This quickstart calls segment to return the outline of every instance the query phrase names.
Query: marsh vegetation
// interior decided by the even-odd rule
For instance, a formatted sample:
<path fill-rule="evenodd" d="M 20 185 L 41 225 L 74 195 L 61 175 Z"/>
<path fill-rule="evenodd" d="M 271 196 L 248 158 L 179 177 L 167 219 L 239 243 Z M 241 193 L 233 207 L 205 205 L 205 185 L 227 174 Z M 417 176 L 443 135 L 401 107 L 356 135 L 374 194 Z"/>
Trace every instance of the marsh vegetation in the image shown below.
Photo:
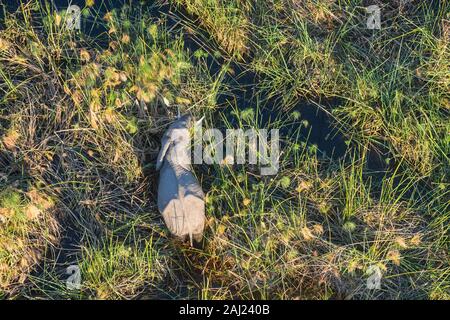
<path fill-rule="evenodd" d="M 60 1 L 23 0 L 16 4 L 0 0 L 0 285 L 0 298 L 133 299 L 137 298 L 268 299 L 450 299 L 449 179 L 450 131 L 450 29 L 448 1 L 278 0 L 176 0 L 107 2 L 98 0 L 81 1 L 81 30 L 67 28 L 64 9 L 68 6 Z M 281 141 L 280 171 L 274 176 L 262 176 L 254 165 L 195 165 L 195 172 L 205 192 L 207 222 L 203 244 L 196 248 L 171 238 L 156 207 L 158 173 L 154 170 L 162 133 L 179 112 L 202 116 L 206 127 L 280 129 Z M 381 30 L 367 30 L 365 6 L 379 4 L 382 14 Z M 79 265 L 82 279 L 79 291 L 66 289 L 67 266 Z M 367 289 L 367 279 L 373 265 L 383 272 L 380 290 Z"/>

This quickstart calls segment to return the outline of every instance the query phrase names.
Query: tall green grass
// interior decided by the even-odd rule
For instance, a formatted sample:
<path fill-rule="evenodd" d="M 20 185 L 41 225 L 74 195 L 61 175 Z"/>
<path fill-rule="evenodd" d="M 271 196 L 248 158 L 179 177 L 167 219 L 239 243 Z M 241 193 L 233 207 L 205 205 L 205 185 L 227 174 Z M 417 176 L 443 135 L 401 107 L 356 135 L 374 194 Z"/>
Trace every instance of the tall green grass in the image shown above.
<path fill-rule="evenodd" d="M 153 8 L 127 5 L 104 14 L 94 7 L 83 8 L 83 17 L 105 30 L 99 35 L 66 30 L 63 13 L 56 13 L 48 3 L 23 2 L 16 13 L 5 15 L 5 29 L 0 31 L 0 161 L 4 168 L 0 177 L 0 217 L 14 216 L 0 221 L 0 259 L 0 293 L 3 297 L 119 299 L 149 298 L 250 299 L 386 299 L 449 299 L 449 219 L 448 58 L 448 3 L 442 2 L 382 5 L 383 21 L 382 31 L 365 30 L 365 11 L 360 1 L 175 1 L 168 2 L 184 21 L 169 27 L 166 14 L 156 17 Z M 279 174 L 270 177 L 260 176 L 258 166 L 221 164 L 194 167 L 206 194 L 208 223 L 204 243 L 195 249 L 170 237 L 156 208 L 157 176 L 153 166 L 162 132 L 178 112 L 205 116 L 206 127 L 233 128 L 293 128 L 283 133 Z M 307 122 L 301 107 L 306 100 L 328 114 L 346 141 L 348 147 L 342 158 L 328 157 L 303 134 L 318 124 Z M 79 265 L 82 272 L 81 290 L 69 291 L 65 284 L 67 266 Z M 365 283 L 374 265 L 382 271 L 381 290 L 369 290 Z M 186 43 L 186 32 L 200 42 L 202 50 L 192 51 Z M 242 70 L 255 75 L 254 84 L 245 83 L 233 70 Z M 37 220 L 16 220 L 27 214 L 42 213 Z M 242 102 L 238 93 L 247 87 L 251 98 Z M 14 269 L 19 256 L 30 262 Z M 223 64 L 213 73 L 210 61 Z M 20 252 L 5 243 L 21 243 Z M 269 109 L 273 110 L 269 122 L 262 115 Z M 375 169 L 370 165 L 375 155 L 380 163 Z"/>

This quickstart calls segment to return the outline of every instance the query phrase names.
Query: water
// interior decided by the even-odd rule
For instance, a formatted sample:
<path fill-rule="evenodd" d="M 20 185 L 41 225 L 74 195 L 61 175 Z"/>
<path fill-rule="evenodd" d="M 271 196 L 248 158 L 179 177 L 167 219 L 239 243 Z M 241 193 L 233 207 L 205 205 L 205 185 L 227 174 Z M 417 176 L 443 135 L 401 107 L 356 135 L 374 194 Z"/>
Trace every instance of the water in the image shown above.
<path fill-rule="evenodd" d="M 339 102 L 335 100 L 328 100 L 322 103 L 324 109 L 320 108 L 313 104 L 302 100 L 288 112 L 282 111 L 276 97 L 265 102 L 263 107 L 258 109 L 262 128 L 268 122 L 286 117 L 293 111 L 298 111 L 301 115 L 300 121 L 306 120 L 309 124 L 308 128 L 301 125 L 301 139 L 309 144 L 316 145 L 320 154 L 338 158 L 343 156 L 347 148 L 343 137 L 333 124 L 333 120 L 325 110 L 331 110 Z M 119 9 L 126 5 L 138 5 L 144 3 L 143 7 L 156 17 L 167 16 L 167 28 L 179 28 L 178 19 L 190 16 L 185 12 L 180 11 L 175 13 L 169 11 L 169 6 L 157 7 L 154 1 L 134 1 L 130 0 L 110 1 L 97 1 L 91 9 L 98 12 L 96 19 L 93 15 L 82 17 L 81 32 L 93 38 L 100 44 L 107 41 L 106 30 L 104 23 L 99 23 L 106 12 L 115 9 Z M 225 76 L 225 81 L 231 89 L 231 93 L 218 96 L 218 104 L 225 105 L 232 102 L 240 109 L 253 108 L 260 102 L 255 100 L 255 85 L 258 76 L 250 72 L 245 72 L 242 67 L 236 64 L 231 65 L 238 77 Z M 206 33 L 201 33 L 196 36 L 184 34 L 185 48 L 192 52 L 201 48 L 207 52 L 207 48 L 199 44 L 209 38 Z M 85 4 L 85 0 L 54 0 L 47 3 L 55 10 L 59 11 L 67 9 L 71 5 L 76 5 L 83 9 Z M 211 54 L 207 59 L 207 63 L 212 74 L 216 75 L 219 73 L 224 60 L 220 58 L 213 58 Z M 298 122 L 279 128 L 281 135 L 288 135 L 297 129 L 301 122 Z M 3 1 L 6 10 L 12 12 L 20 6 L 17 1 Z M 230 117 L 230 124 L 235 125 L 235 121 Z M 226 112 L 219 108 L 218 112 Z"/>
<path fill-rule="evenodd" d="M 263 96 L 258 96 L 256 86 L 259 76 L 251 72 L 247 72 L 239 65 L 234 64 L 230 66 L 238 76 L 225 75 L 224 81 L 232 90 L 226 94 L 219 95 L 218 100 L 219 107 L 216 112 L 226 116 L 232 126 L 237 127 L 238 123 L 236 118 L 227 107 L 232 104 L 239 110 L 254 108 L 260 121 L 260 128 L 276 119 L 287 120 L 294 111 L 298 111 L 302 117 L 296 121 L 288 121 L 288 125 L 279 128 L 281 136 L 292 137 L 295 131 L 300 127 L 300 140 L 317 147 L 319 155 L 334 158 L 341 158 L 345 156 L 347 149 L 343 135 L 335 127 L 329 112 L 341 102 L 337 100 L 329 100 L 321 101 L 322 109 L 307 101 L 300 101 L 288 112 L 280 108 L 280 101 L 277 97 L 269 99 Z M 57 252 L 57 264 L 61 267 L 60 271 L 63 276 L 66 266 L 75 262 L 77 258 L 70 253 L 76 252 L 82 240 L 77 232 L 69 228 L 63 232 L 63 238 Z M 96 39 L 100 43 L 107 40 L 106 27 L 92 18 L 82 18 L 81 31 L 84 34 Z M 94 8 L 98 11 L 100 20 L 110 9 L 120 9 L 124 4 L 137 3 L 139 1 L 116 1 L 106 2 L 96 0 Z M 149 8 L 155 17 L 166 15 L 168 17 L 167 22 L 169 28 L 179 28 L 176 16 L 169 13 L 168 6 L 160 8 L 155 7 Z M 184 34 L 185 47 L 192 52 L 200 48 L 209 51 L 200 44 L 205 40 L 209 38 L 207 34 L 200 35 L 202 41 L 189 34 Z M 69 5 L 74 4 L 83 8 L 85 0 L 53 0 L 52 9 L 57 11 L 66 9 Z M 207 59 L 207 63 L 212 74 L 217 75 L 225 61 L 221 58 L 214 58 L 211 54 Z M 11 12 L 17 8 L 17 3 L 9 0 L 3 8 Z M 308 127 L 299 126 L 304 119 L 309 123 Z M 36 275 L 43 270 L 44 266 L 36 271 Z M 148 1 L 148 6 L 152 7 L 153 1 Z M 3 163 L 1 155 L 0 156 L 0 163 Z M 187 16 L 186 12 L 179 14 Z M 0 18 L 0 24 L 4 20 Z"/>

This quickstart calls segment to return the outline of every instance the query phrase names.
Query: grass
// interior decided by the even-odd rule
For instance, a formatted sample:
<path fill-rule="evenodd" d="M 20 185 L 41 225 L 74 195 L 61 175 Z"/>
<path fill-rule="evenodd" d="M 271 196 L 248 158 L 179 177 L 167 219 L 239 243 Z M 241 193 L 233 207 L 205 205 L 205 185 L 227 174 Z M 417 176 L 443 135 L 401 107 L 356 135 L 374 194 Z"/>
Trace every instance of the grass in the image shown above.
<path fill-rule="evenodd" d="M 98 0 L 82 8 L 82 32 L 66 29 L 63 11 L 57 11 L 48 3 L 30 0 L 5 15 L 0 32 L 0 226 L 0 297 L 10 298 L 134 299 L 138 298 L 269 299 L 450 299 L 449 230 L 449 73 L 449 27 L 447 2 L 381 3 L 382 30 L 365 29 L 365 1 L 263 1 L 176 0 L 119 6 L 108 10 Z M 192 248 L 170 237 L 156 208 L 157 176 L 154 166 L 162 133 L 179 112 L 205 116 L 205 127 L 281 129 L 282 149 L 278 175 L 261 177 L 257 166 L 219 164 L 211 166 L 194 166 L 206 194 L 207 228 L 202 247 Z M 82 278 L 80 290 L 67 290 L 67 266 L 79 265 Z M 383 273 L 380 290 L 367 289 L 366 282 L 374 265 Z M 346 146 L 339 156 L 324 151 L 335 134 Z"/>
<path fill-rule="evenodd" d="M 248 40 L 250 29 L 250 24 L 249 19 L 246 14 L 250 11 L 251 5 L 250 1 L 243 1 L 235 0 L 231 1 L 211 0 L 203 0 L 193 1 L 177 0 L 173 3 L 183 10 L 188 14 L 202 17 L 197 20 L 211 36 L 217 45 L 228 55 L 237 59 L 243 59 L 248 50 Z M 194 26 L 195 22 L 187 21 L 188 26 Z"/>
<path fill-rule="evenodd" d="M 1 205 L 0 218 L 2 225 L 0 233 L 1 246 L 0 247 L 1 274 L 0 281 L 0 295 L 4 296 L 8 294 L 13 294 L 19 290 L 23 290 L 26 286 L 27 275 L 38 265 L 40 261 L 45 255 L 49 255 L 54 248 L 58 241 L 59 235 L 59 227 L 54 215 L 53 202 L 41 194 L 35 188 L 25 194 L 11 187 L 2 191 L 0 195 L 0 201 Z"/>

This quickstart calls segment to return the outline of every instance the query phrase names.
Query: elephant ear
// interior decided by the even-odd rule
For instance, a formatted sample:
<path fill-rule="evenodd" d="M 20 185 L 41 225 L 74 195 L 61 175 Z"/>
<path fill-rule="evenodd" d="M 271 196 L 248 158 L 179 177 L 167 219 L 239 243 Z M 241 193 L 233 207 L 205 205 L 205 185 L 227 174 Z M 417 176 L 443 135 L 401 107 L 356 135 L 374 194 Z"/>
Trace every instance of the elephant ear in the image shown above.
<path fill-rule="evenodd" d="M 156 165 L 156 169 L 157 171 L 161 169 L 165 156 L 171 143 L 170 130 L 169 131 L 165 133 L 162 139 L 162 145 L 159 153 L 157 158 Z"/>

